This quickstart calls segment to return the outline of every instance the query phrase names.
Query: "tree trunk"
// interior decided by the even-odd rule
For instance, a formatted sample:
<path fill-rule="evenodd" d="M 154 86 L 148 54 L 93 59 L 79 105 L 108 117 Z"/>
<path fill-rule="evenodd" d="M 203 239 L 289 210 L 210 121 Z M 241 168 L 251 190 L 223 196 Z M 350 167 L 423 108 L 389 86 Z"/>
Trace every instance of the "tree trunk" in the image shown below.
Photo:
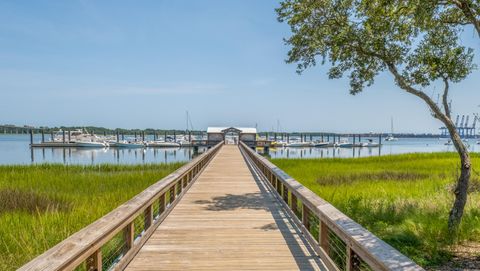
<path fill-rule="evenodd" d="M 434 116 L 444 124 L 448 130 L 452 141 L 460 157 L 461 167 L 461 171 L 454 190 L 455 200 L 449 215 L 448 223 L 448 227 L 451 237 L 455 235 L 459 227 L 467 200 L 467 195 L 471 171 L 471 163 L 468 150 L 461 139 L 455 126 L 451 119 L 449 110 L 446 97 L 448 94 L 448 82 L 445 78 L 445 87 L 444 100 L 446 112 L 444 114 L 435 102 L 428 96 L 424 92 L 417 90 L 408 84 L 406 81 L 398 71 L 393 63 L 385 61 L 386 64 L 390 71 L 394 76 L 398 85 L 403 89 L 425 101 L 430 108 Z"/>
<path fill-rule="evenodd" d="M 455 146 L 460 157 L 460 174 L 454 191 L 455 197 L 454 203 L 452 207 L 449 215 L 448 224 L 448 228 L 451 234 L 455 234 L 459 227 L 464 211 L 465 206 L 467 201 L 467 195 L 469 183 L 471 172 L 471 163 L 469 153 L 467 149 L 461 139 L 454 125 L 450 122 L 451 125 L 446 125 L 451 135 L 452 141 Z"/>

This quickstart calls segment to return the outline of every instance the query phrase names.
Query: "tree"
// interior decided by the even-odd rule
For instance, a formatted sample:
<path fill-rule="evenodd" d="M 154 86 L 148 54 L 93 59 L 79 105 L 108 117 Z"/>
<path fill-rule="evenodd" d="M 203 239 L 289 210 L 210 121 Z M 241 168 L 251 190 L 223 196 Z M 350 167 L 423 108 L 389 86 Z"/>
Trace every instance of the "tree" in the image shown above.
<path fill-rule="evenodd" d="M 385 71 L 393 75 L 396 85 L 401 89 L 423 100 L 430 109 L 433 116 L 442 122 L 448 130 L 460 158 L 460 174 L 454 191 L 455 199 L 449 215 L 448 225 L 451 232 L 455 233 L 460 224 L 467 198 L 467 191 L 471 170 L 471 164 L 468 150 L 462 141 L 451 118 L 449 103 L 450 84 L 463 80 L 476 66 L 472 63 L 474 51 L 459 44 L 458 37 L 462 29 L 459 24 L 438 23 L 443 13 L 435 13 L 437 17 L 423 21 L 419 19 L 426 14 L 434 14 L 421 4 L 422 0 L 415 1 L 389 0 L 284 0 L 276 11 L 280 22 L 286 22 L 290 25 L 292 34 L 285 42 L 291 46 L 286 61 L 288 63 L 297 63 L 297 72 L 301 73 L 306 69 L 317 64 L 320 59 L 322 65 L 327 62 L 331 64 L 328 74 L 330 79 L 338 79 L 348 73 L 351 94 L 357 94 L 373 84 L 376 76 Z M 441 105 L 436 103 L 423 90 L 435 83 L 440 83 L 444 86 Z"/>
<path fill-rule="evenodd" d="M 423 17 L 423 21 L 426 18 L 433 18 L 433 22 L 442 24 L 465 25 L 471 24 L 475 29 L 480 38 L 480 1 L 476 0 L 430 0 L 426 1 L 418 0 L 413 0 L 414 4 L 418 4 L 422 10 L 431 14 L 422 14 L 427 16 Z"/>

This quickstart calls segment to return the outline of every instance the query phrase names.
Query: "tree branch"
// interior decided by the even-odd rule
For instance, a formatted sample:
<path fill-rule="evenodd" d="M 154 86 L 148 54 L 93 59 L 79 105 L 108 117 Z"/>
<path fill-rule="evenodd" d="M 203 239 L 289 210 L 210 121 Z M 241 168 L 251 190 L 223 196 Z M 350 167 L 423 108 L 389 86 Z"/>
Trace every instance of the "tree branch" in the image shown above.
<path fill-rule="evenodd" d="M 480 20 L 478 19 L 477 18 L 478 14 L 475 14 L 475 12 L 468 2 L 469 1 L 461 0 L 448 0 L 460 9 L 466 18 L 468 20 L 472 23 L 477 32 L 480 38 Z"/>
<path fill-rule="evenodd" d="M 444 87 L 444 91 L 442 99 L 443 101 L 443 105 L 446 116 L 450 119 L 451 119 L 451 114 L 450 109 L 448 103 L 448 99 L 449 85 L 448 78 L 444 77 L 443 76 Z"/>

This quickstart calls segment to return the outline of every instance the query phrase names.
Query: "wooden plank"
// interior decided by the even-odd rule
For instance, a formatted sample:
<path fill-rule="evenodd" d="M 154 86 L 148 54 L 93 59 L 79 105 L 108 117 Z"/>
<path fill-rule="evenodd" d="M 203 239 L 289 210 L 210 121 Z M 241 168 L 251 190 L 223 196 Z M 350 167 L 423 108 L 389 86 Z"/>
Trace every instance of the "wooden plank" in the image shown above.
<path fill-rule="evenodd" d="M 407 270 L 418 271 L 423 270 L 423 268 L 377 237 L 337 209 L 291 177 L 264 157 L 260 156 L 249 148 L 245 144 L 241 143 L 243 149 L 263 171 L 267 171 L 267 175 L 272 174 L 285 185 L 286 185 L 291 192 L 292 199 L 298 198 L 304 205 L 322 221 L 322 225 L 327 227 L 340 238 L 349 245 L 353 252 L 375 270 Z M 296 205 L 292 204 L 292 209 L 297 209 Z"/>
<path fill-rule="evenodd" d="M 170 214 L 155 231 L 126 269 L 131 271 L 144 270 L 325 270 L 320 259 L 273 195 L 265 185 L 254 178 L 237 146 L 226 145 L 219 152 Z"/>

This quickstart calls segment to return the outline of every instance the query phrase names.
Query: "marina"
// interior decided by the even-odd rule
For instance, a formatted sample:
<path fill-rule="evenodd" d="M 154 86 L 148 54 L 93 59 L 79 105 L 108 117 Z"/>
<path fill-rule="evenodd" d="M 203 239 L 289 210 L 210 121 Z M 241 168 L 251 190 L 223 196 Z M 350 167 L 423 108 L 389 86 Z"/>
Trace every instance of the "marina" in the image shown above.
<path fill-rule="evenodd" d="M 108 146 L 100 144 L 96 146 L 77 146 L 81 143 L 46 142 L 40 146 L 30 147 L 30 134 L 26 134 L 0 135 L 0 164 L 58 163 L 69 164 L 100 164 L 104 163 L 121 164 L 132 164 L 182 162 L 189 161 L 194 157 L 208 149 L 206 137 L 190 145 L 188 141 L 176 142 L 166 142 L 152 136 L 145 136 L 145 144 L 139 141 L 135 142 L 135 135 L 123 137 L 131 139 L 130 143 L 125 140 L 109 142 Z M 261 135 L 257 141 L 257 145 L 267 142 L 271 145 L 267 147 L 261 146 L 256 147 L 257 152 L 272 158 L 352 158 L 410 153 L 433 152 L 454 152 L 454 146 L 445 138 L 421 138 L 417 137 L 397 138 L 393 141 L 384 140 L 381 145 L 368 145 L 378 142 L 378 136 L 361 138 L 360 143 L 357 135 L 354 142 L 353 137 L 336 137 L 335 142 L 332 141 L 333 137 L 324 137 L 323 142 L 321 136 L 312 136 L 312 141 L 307 137 L 307 142 L 303 142 L 294 136 L 289 143 L 281 140 L 275 141 L 272 135 L 267 141 L 265 135 Z M 476 139 L 464 139 L 472 152 L 480 152 L 480 146 Z M 43 139 L 41 134 L 36 134 L 32 137 L 34 142 L 39 142 Z M 231 142 L 237 139 L 230 138 Z"/>

